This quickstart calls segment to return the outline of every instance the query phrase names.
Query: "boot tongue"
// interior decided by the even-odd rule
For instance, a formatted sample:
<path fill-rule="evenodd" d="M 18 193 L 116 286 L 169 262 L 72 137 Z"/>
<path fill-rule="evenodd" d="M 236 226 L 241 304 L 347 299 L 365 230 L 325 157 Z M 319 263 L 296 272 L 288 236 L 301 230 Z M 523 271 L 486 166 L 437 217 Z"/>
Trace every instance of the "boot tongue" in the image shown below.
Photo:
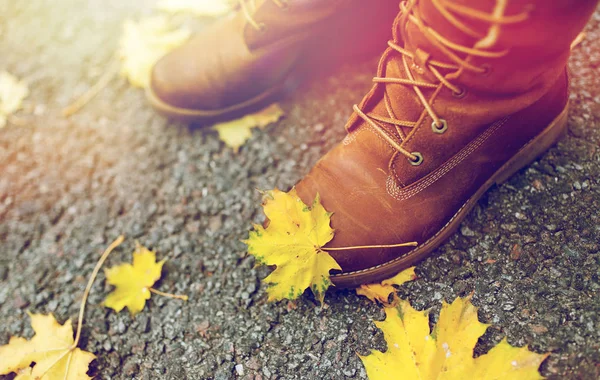
<path fill-rule="evenodd" d="M 391 117 L 405 121 L 417 122 L 425 109 L 416 93 L 410 85 L 394 84 L 379 85 L 380 88 L 366 104 L 364 110 L 385 117 Z M 438 81 L 429 70 L 425 68 L 427 60 L 435 60 L 443 62 L 453 63 L 441 49 L 430 41 L 414 22 L 407 21 L 406 23 L 397 25 L 396 33 L 404 43 L 398 43 L 414 55 L 414 59 L 406 57 L 408 66 L 415 80 L 419 82 L 437 83 Z M 420 18 L 426 26 L 430 27 L 449 41 L 467 47 L 473 47 L 477 40 L 460 30 L 441 13 L 437 10 L 432 1 L 420 1 L 417 5 L 416 16 Z M 393 52 L 386 60 L 381 77 L 408 79 L 401 53 Z M 484 35 L 487 31 L 484 23 L 472 21 L 460 16 L 454 16 L 461 22 Z M 476 5 L 476 9 L 488 13 L 492 10 L 494 1 L 482 0 Z M 387 92 L 393 115 L 388 112 L 384 98 L 384 87 Z M 420 88 L 426 99 L 430 99 L 434 91 L 433 89 Z M 401 127 L 406 136 L 411 132 L 411 128 Z M 467 5 L 467 0 L 459 0 L 454 3 Z M 472 1 L 468 1 L 468 6 L 473 9 Z M 454 53 L 464 59 L 465 55 Z M 391 132 L 396 128 L 391 127 L 387 130 Z M 445 74 L 445 70 L 439 69 L 440 73 Z"/>
<path fill-rule="evenodd" d="M 404 121 L 415 122 L 418 120 L 424 108 L 416 94 L 410 86 L 399 84 L 381 84 L 377 92 L 370 101 L 367 110 L 377 115 L 389 118 L 389 117 Z M 381 76 L 387 78 L 407 78 L 403 62 L 399 53 L 392 53 L 386 63 Z M 388 111 L 384 97 L 384 89 L 387 93 L 390 107 L 392 111 L 392 115 Z M 401 127 L 405 135 L 410 134 L 411 128 Z M 394 127 L 391 127 L 387 130 L 393 133 L 397 133 Z M 425 90 L 424 94 L 428 97 L 429 91 Z"/>

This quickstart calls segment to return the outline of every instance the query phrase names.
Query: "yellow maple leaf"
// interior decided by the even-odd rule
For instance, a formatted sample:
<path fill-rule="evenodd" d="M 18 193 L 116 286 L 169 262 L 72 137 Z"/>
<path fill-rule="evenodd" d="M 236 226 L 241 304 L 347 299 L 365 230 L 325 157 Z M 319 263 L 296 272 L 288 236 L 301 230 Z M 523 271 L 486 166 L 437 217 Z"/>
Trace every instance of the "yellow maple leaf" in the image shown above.
<path fill-rule="evenodd" d="M 180 12 L 193 14 L 197 16 L 215 17 L 223 15 L 231 11 L 232 7 L 231 1 L 225 0 L 162 0 L 157 3 L 156 8 L 169 13 L 178 13 Z"/>
<path fill-rule="evenodd" d="M 122 61 L 121 74 L 126 77 L 133 86 L 147 88 L 149 84 L 152 66 L 164 55 L 176 47 L 184 43 L 190 36 L 190 31 L 182 29 L 173 30 L 169 24 L 168 19 L 163 16 L 154 16 L 142 20 L 137 23 L 131 20 L 126 20 L 124 24 L 123 34 L 120 41 L 120 45 L 119 56 Z"/>
<path fill-rule="evenodd" d="M 541 363 L 549 355 L 530 352 L 526 347 L 519 348 L 510 346 L 505 339 L 486 354 L 473 359 L 473 349 L 479 338 L 489 326 L 478 321 L 477 310 L 471 303 L 469 298 L 458 298 L 451 304 L 443 303 L 438 322 L 430 334 L 428 311 L 415 311 L 406 300 L 400 300 L 398 306 L 393 308 L 385 308 L 386 320 L 375 324 L 383 331 L 388 347 L 387 352 L 374 351 L 369 355 L 360 357 L 365 367 L 370 380 L 405 379 L 458 379 L 541 379 L 538 369 Z"/>
<path fill-rule="evenodd" d="M 29 341 L 19 337 L 12 337 L 7 345 L 0 347 L 0 375 L 5 375 L 11 373 L 17 373 L 16 379 L 23 380 L 27 379 L 50 380 L 70 380 L 91 379 L 87 374 L 89 364 L 95 359 L 95 355 L 75 347 L 72 327 L 70 319 L 63 325 L 59 324 L 52 315 L 29 314 L 35 335 Z M 33 369 L 29 366 L 34 363 Z"/>
<path fill-rule="evenodd" d="M 277 121 L 283 117 L 284 112 L 278 104 L 273 104 L 257 112 L 244 116 L 238 119 L 213 125 L 213 128 L 218 132 L 220 140 L 233 149 L 237 153 L 239 149 L 252 135 L 252 129 L 257 127 L 262 129 L 268 125 Z"/>
<path fill-rule="evenodd" d="M 128 263 L 122 264 L 111 268 L 105 269 L 105 273 L 107 281 L 110 285 L 114 285 L 116 288 L 113 292 L 109 294 L 104 302 L 105 306 L 119 312 L 126 306 L 133 317 L 143 309 L 146 302 L 151 296 L 152 287 L 157 280 L 160 279 L 163 265 L 166 259 L 156 263 L 156 256 L 154 252 L 136 242 L 136 248 L 133 254 L 133 265 Z"/>
<path fill-rule="evenodd" d="M 394 293 L 395 295 L 395 289 L 393 285 L 401 285 L 406 282 L 414 280 L 416 278 L 415 267 L 410 267 L 399 273 L 395 276 L 389 279 L 385 280 L 378 284 L 370 284 L 362 285 L 356 289 L 356 294 L 365 296 L 374 302 L 378 301 L 384 304 L 388 304 L 389 294 Z"/>
<path fill-rule="evenodd" d="M 271 266 L 277 266 L 275 270 L 263 280 L 270 285 L 267 289 L 269 301 L 287 299 L 293 300 L 302 295 L 306 288 L 310 288 L 315 296 L 322 302 L 326 291 L 331 284 L 329 272 L 333 269 L 341 270 L 340 266 L 322 247 L 334 237 L 334 231 L 330 226 L 331 213 L 327 212 L 320 202 L 319 196 L 316 197 L 311 207 L 304 204 L 293 189 L 287 194 L 276 189 L 267 193 L 263 204 L 264 212 L 270 222 L 267 228 L 259 225 L 254 225 L 254 230 L 250 232 L 248 239 L 244 241 L 248 246 L 248 252 L 254 256 L 258 263 Z"/>
<path fill-rule="evenodd" d="M 0 128 L 4 127 L 6 124 L 7 117 L 21 108 L 22 101 L 29 95 L 29 91 L 27 85 L 17 79 L 16 77 L 5 71 L 0 71 Z"/>

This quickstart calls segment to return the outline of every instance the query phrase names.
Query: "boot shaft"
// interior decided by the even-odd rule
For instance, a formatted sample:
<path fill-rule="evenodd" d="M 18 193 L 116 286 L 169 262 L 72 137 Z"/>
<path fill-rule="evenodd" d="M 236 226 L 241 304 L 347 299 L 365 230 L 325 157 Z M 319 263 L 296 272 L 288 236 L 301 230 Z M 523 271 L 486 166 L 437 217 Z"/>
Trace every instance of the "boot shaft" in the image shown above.
<path fill-rule="evenodd" d="M 417 163 L 419 167 L 402 170 L 403 165 L 398 165 L 398 170 L 412 174 L 398 174 L 400 183 L 409 183 L 420 178 L 454 154 L 465 142 L 473 139 L 494 122 L 528 108 L 557 86 L 566 93 L 568 85 L 563 78 L 571 42 L 591 15 L 596 1 L 587 0 L 568 5 L 564 0 L 545 6 L 542 1 L 530 2 L 503 0 L 466 1 L 434 0 L 411 0 L 400 3 L 400 11 L 393 25 L 394 38 L 381 58 L 373 89 L 364 99 L 347 125 L 349 131 L 366 123 L 384 132 L 383 137 L 405 158 L 416 160 L 415 147 L 431 142 L 443 144 L 444 154 L 434 155 L 439 158 Z M 555 104 L 557 113 L 565 104 Z"/>
<path fill-rule="evenodd" d="M 449 79 L 473 90 L 491 92 L 503 97 L 528 91 L 537 86 L 548 88 L 561 73 L 568 60 L 571 43 L 584 27 L 598 2 L 597 0 L 528 0 L 410 0 L 403 8 L 413 14 L 400 16 L 397 31 L 405 42 L 405 47 L 411 51 L 423 50 L 430 54 L 429 58 L 454 63 L 448 56 L 447 50 L 473 67 L 486 69 L 483 73 L 465 69 L 449 75 Z M 470 48 L 490 52 L 490 57 L 486 57 L 468 54 Z M 463 51 L 452 49 L 453 45 L 460 46 Z M 434 34 L 439 35 L 443 41 L 436 39 Z M 409 20 L 416 19 L 418 24 Z"/>

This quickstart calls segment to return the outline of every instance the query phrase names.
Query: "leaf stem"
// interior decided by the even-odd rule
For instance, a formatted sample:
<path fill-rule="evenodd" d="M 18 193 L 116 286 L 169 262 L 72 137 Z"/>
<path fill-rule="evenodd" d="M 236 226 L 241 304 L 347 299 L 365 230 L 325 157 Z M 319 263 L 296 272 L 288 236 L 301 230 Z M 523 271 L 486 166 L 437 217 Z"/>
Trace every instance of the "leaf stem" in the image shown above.
<path fill-rule="evenodd" d="M 324 251 L 339 251 L 359 249 L 383 248 L 387 248 L 408 247 L 413 247 L 419 244 L 416 242 L 410 242 L 408 243 L 404 243 L 388 245 L 371 245 L 361 246 L 339 247 L 321 247 L 320 249 Z"/>
<path fill-rule="evenodd" d="M 85 311 L 86 304 L 88 296 L 93 284 L 96 277 L 103 264 L 113 250 L 119 246 L 124 240 L 124 236 L 120 235 L 116 240 L 112 242 L 104 252 L 99 260 L 96 265 L 88 282 L 82 299 L 81 304 L 78 320 L 77 330 L 74 342 L 71 348 L 71 350 L 77 347 L 80 339 L 83 323 L 83 319 Z"/>
<path fill-rule="evenodd" d="M 188 300 L 188 296 L 186 295 L 178 295 L 167 293 L 157 290 L 153 288 L 149 288 L 149 291 L 158 295 L 167 297 L 169 298 L 180 299 L 184 301 L 186 301 Z"/>
<path fill-rule="evenodd" d="M 94 98 L 101 90 L 105 88 L 116 75 L 118 73 L 119 67 L 118 63 L 116 60 L 103 75 L 99 78 L 97 82 L 71 104 L 63 109 L 61 113 L 63 117 L 68 117 L 76 113 Z"/>
<path fill-rule="evenodd" d="M 584 32 L 580 32 L 572 42 L 570 46 L 570 49 L 573 50 L 586 39 L 586 33 Z"/>

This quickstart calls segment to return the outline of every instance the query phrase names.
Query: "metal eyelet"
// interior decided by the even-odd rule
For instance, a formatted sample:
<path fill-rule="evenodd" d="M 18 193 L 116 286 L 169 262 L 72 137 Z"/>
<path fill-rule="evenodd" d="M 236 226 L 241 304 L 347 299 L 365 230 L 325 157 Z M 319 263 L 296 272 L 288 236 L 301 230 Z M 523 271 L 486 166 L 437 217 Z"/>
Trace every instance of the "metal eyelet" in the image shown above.
<path fill-rule="evenodd" d="M 468 91 L 464 88 L 459 88 L 459 92 L 456 92 L 452 91 L 453 98 L 454 97 L 458 99 L 461 99 L 465 97 L 467 92 Z"/>
<path fill-rule="evenodd" d="M 492 69 L 491 65 L 487 64 L 483 64 L 480 66 L 484 71 L 479 75 L 486 77 L 487 77 L 491 74 L 492 70 Z"/>
<path fill-rule="evenodd" d="M 448 128 L 447 121 L 444 119 L 440 119 L 441 125 L 437 125 L 435 121 L 433 121 L 431 126 L 434 133 L 443 134 Z"/>
<path fill-rule="evenodd" d="M 261 32 L 266 32 L 267 28 L 266 24 L 261 22 L 261 23 L 258 24 L 258 31 Z"/>
<path fill-rule="evenodd" d="M 424 159 L 421 153 L 417 152 L 412 152 L 411 154 L 416 157 L 416 160 L 413 160 L 409 158 L 408 159 L 411 165 L 416 166 L 418 166 L 422 164 L 424 160 Z"/>

